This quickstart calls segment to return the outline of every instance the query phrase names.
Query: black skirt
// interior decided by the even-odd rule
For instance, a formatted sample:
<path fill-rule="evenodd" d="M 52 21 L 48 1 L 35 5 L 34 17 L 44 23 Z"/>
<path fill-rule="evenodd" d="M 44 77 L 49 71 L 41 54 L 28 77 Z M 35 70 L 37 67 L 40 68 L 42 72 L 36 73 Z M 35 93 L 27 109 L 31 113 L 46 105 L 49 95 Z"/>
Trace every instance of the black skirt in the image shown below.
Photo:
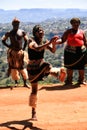
<path fill-rule="evenodd" d="M 75 69 L 79 70 L 84 69 L 84 68 L 87 63 L 87 51 L 86 47 L 78 47 L 66 46 L 65 50 L 64 51 L 64 66 L 69 69 Z"/>
<path fill-rule="evenodd" d="M 37 61 L 31 64 L 30 62 L 27 67 L 27 68 L 29 79 L 30 82 L 33 83 L 43 80 L 44 75 L 45 76 L 48 76 L 50 71 L 51 66 L 50 65 L 49 63 L 45 62 L 39 63 L 38 65 Z"/>

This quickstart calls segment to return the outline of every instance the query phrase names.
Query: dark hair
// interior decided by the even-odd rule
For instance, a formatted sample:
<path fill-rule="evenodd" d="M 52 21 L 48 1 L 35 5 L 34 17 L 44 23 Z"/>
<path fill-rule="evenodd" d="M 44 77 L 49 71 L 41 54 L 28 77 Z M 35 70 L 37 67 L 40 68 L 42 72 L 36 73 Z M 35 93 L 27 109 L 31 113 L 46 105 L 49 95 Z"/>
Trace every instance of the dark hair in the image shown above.
<path fill-rule="evenodd" d="M 73 22 L 78 22 L 80 25 L 81 22 L 79 18 L 72 18 L 70 21 L 71 24 L 75 23 Z"/>
<path fill-rule="evenodd" d="M 18 23 L 19 25 L 20 21 L 16 18 L 15 17 L 12 21 L 12 25 L 15 25 L 13 24 Z"/>
<path fill-rule="evenodd" d="M 33 28 L 33 33 L 32 31 L 33 35 L 34 37 L 37 31 L 38 32 L 41 28 L 43 30 L 41 26 L 39 25 L 35 25 Z"/>

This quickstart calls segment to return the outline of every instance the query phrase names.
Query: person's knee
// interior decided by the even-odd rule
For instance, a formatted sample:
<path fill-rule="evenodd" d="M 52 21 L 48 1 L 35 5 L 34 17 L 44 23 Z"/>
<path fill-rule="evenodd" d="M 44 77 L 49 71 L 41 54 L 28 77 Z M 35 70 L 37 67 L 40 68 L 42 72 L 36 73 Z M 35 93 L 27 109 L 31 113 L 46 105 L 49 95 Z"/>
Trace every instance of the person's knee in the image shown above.
<path fill-rule="evenodd" d="M 20 69 L 20 72 L 24 80 L 28 79 L 28 73 L 26 69 L 22 69 L 21 71 Z"/>
<path fill-rule="evenodd" d="M 11 69 L 11 75 L 13 80 L 19 80 L 20 78 L 19 73 L 17 69 Z"/>

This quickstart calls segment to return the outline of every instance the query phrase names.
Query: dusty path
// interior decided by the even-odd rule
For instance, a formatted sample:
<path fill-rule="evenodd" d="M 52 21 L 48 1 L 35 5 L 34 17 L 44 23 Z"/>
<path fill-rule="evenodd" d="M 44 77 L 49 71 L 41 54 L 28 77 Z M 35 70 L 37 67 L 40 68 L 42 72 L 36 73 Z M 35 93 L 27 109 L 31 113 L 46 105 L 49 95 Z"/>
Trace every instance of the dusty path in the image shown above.
<path fill-rule="evenodd" d="M 30 93 L 30 90 L 26 88 L 20 87 L 12 89 L 14 90 L 6 89 L 0 89 L 0 130 L 87 130 L 87 86 L 79 86 L 81 87 L 70 86 L 67 88 L 61 85 L 57 84 L 55 85 L 50 85 L 40 86 L 39 89 L 40 89 L 38 93 L 38 102 L 37 111 L 38 121 L 32 121 L 30 120 L 31 116 L 31 109 L 28 105 L 28 101 Z"/>

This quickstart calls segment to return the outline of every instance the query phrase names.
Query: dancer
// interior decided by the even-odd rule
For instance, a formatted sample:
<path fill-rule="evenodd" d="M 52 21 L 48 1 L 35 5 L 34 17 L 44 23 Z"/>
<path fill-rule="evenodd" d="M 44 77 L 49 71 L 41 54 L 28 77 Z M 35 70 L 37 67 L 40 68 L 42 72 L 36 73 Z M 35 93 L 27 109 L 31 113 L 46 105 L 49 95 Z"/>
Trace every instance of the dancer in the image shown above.
<path fill-rule="evenodd" d="M 29 82 L 30 80 L 32 90 L 29 98 L 29 104 L 32 108 L 32 120 L 37 120 L 36 113 L 37 99 L 38 85 L 38 81 L 43 80 L 44 75 L 45 76 L 52 75 L 58 79 L 62 82 L 64 82 L 66 75 L 65 69 L 64 68 L 60 68 L 52 67 L 52 65 L 46 62 L 45 63 L 44 57 L 44 53 L 45 49 L 47 49 L 54 53 L 56 51 L 55 42 L 58 38 L 59 37 L 55 37 L 53 38 L 49 41 L 44 42 L 43 37 L 44 37 L 44 33 L 43 28 L 39 25 L 35 25 L 33 29 L 33 37 L 29 39 L 28 45 L 28 49 L 29 61 L 27 68 L 29 77 Z"/>

